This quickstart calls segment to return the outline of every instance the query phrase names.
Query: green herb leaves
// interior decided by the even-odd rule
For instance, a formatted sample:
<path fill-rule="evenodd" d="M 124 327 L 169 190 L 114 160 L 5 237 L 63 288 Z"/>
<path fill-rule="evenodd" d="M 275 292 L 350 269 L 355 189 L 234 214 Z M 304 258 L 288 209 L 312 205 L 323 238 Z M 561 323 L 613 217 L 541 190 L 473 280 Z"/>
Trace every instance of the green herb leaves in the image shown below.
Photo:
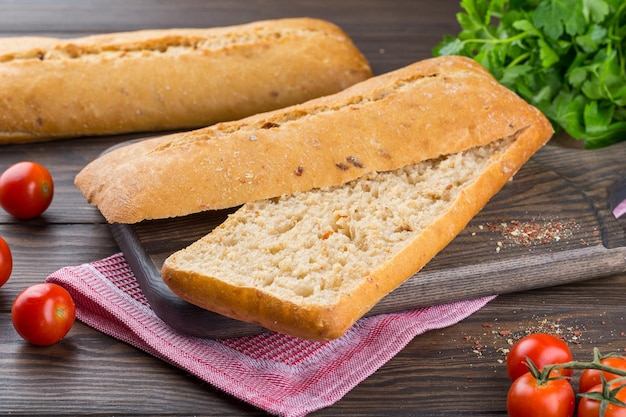
<path fill-rule="evenodd" d="M 434 55 L 463 55 L 473 58 L 484 66 L 503 84 L 537 107 L 551 120 L 557 131 L 564 131 L 573 138 L 583 140 L 587 148 L 603 147 L 626 139 L 626 0 L 461 0 L 463 11 L 456 16 L 462 30 L 457 37 L 447 36 L 433 51 Z"/>

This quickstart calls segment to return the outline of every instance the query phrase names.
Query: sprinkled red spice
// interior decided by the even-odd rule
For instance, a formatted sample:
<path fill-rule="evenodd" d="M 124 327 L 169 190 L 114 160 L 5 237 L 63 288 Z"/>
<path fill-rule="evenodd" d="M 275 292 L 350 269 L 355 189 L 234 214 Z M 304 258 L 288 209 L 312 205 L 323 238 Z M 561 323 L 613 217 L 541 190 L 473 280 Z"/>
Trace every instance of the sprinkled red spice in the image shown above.
<path fill-rule="evenodd" d="M 523 337 L 535 333 L 545 333 L 550 334 L 563 340 L 572 346 L 578 346 L 585 342 L 593 345 L 594 341 L 585 336 L 586 326 L 575 322 L 571 324 L 566 324 L 562 322 L 560 318 L 554 319 L 549 319 L 544 317 L 532 316 L 531 318 L 513 328 L 507 327 L 501 328 L 497 323 L 491 324 L 482 324 L 484 331 L 476 335 L 464 335 L 463 340 L 467 343 L 468 347 L 464 351 L 468 349 L 479 357 L 492 357 L 494 353 L 499 355 L 495 356 L 498 363 L 504 363 L 506 356 L 510 350 L 510 346 Z M 572 321 L 570 317 L 567 321 Z"/>
<path fill-rule="evenodd" d="M 495 223 L 486 224 L 488 230 L 499 232 L 503 238 L 514 243 L 527 247 L 551 243 L 570 238 L 578 227 L 575 219 L 562 220 L 558 219 L 536 219 L 534 218 L 528 221 L 510 220 L 502 220 Z"/>

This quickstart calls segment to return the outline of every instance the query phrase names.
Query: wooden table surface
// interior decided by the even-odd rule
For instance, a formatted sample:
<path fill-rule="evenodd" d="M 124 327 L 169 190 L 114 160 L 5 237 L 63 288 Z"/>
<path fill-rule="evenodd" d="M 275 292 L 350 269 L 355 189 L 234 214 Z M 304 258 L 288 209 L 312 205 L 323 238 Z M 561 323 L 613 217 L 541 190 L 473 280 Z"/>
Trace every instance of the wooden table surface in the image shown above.
<path fill-rule="evenodd" d="M 74 174 L 106 148 L 135 136 L 88 138 L 35 144 L 2 146 L 0 150 L 0 170 L 20 160 L 35 160 L 47 166 L 55 179 L 56 195 L 52 205 L 42 218 L 22 223 L 0 212 L 0 234 L 12 247 L 15 268 L 11 279 L 0 291 L 0 413 L 18 415 L 263 415 L 260 411 L 135 348 L 104 335 L 78 322 L 63 342 L 47 348 L 34 347 L 23 342 L 11 327 L 10 306 L 17 293 L 27 286 L 44 280 L 49 274 L 65 266 L 97 260 L 119 252 L 108 227 L 97 210 L 87 204 L 73 185 Z M 417 337 L 399 354 L 334 405 L 313 414 L 318 415 L 504 416 L 508 381 L 503 359 L 510 340 L 532 331 L 558 332 L 571 343 L 575 358 L 588 359 L 593 346 L 605 351 L 623 351 L 626 347 L 626 313 L 624 305 L 626 274 L 567 285 L 501 296 L 461 323 Z M 459 32 L 455 17 L 460 8 L 457 0 L 316 0 L 259 0 L 255 1 L 197 0 L 158 1 L 140 0 L 0 0 L 0 35 L 47 35 L 65 37 L 95 33 L 148 28 L 221 26 L 263 19 L 305 15 L 331 20 L 342 27 L 367 57 L 377 75 L 430 56 L 432 48 L 445 35 Z"/>

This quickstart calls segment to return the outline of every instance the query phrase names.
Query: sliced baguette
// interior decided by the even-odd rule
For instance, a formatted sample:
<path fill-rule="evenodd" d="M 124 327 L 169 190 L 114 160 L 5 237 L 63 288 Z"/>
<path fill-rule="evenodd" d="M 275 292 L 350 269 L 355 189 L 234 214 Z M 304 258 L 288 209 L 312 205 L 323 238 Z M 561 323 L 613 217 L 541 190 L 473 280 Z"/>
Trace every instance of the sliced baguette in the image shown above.
<path fill-rule="evenodd" d="M 96 205 L 109 222 L 132 223 L 144 220 L 181 216 L 205 210 L 233 207 L 248 202 L 347 182 L 371 172 L 391 170 L 424 160 L 482 145 L 546 122 L 541 114 L 497 82 L 485 69 L 471 59 L 460 57 L 441 57 L 421 61 L 407 67 L 363 81 L 338 93 L 282 109 L 256 115 L 238 121 L 222 123 L 194 131 L 160 137 L 120 148 L 91 162 L 76 176 L 75 183 L 89 202 Z"/>
<path fill-rule="evenodd" d="M 162 276 L 169 287 L 182 298 L 199 306 L 236 319 L 257 323 L 271 330 L 311 340 L 337 339 L 383 297 L 418 271 L 453 239 L 488 201 L 552 135 L 551 126 L 543 117 L 536 117 L 535 122 L 519 129 L 513 135 L 463 151 L 409 165 L 393 171 L 368 174 L 349 183 L 246 204 L 204 238 L 170 256 L 163 265 Z"/>
<path fill-rule="evenodd" d="M 223 28 L 146 30 L 98 35 L 72 39 L 21 37 L 0 39 L 0 144 L 47 140 L 58 138 L 131 132 L 196 128 L 302 102 L 312 98 L 334 93 L 371 76 L 370 66 L 348 36 L 336 26 L 326 21 L 305 18 L 262 21 Z"/>

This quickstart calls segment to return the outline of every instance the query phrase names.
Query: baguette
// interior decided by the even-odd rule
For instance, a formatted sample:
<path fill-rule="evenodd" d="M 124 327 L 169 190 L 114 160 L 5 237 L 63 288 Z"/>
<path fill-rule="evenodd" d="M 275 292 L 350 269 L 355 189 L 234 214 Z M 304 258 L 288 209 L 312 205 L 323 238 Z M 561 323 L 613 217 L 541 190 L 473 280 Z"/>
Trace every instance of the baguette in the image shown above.
<path fill-rule="evenodd" d="M 134 223 L 144 220 L 181 216 L 201 211 L 234 207 L 249 202 L 345 183 L 370 173 L 397 169 L 406 165 L 479 146 L 526 131 L 533 132 L 537 123 L 547 129 L 545 119 L 538 111 L 501 85 L 480 65 L 468 58 L 450 56 L 424 60 L 392 72 L 368 79 L 337 93 L 285 108 L 248 117 L 238 121 L 221 123 L 202 129 L 159 137 L 119 148 L 91 162 L 75 177 L 75 183 L 90 203 L 95 204 L 109 222 Z"/>
<path fill-rule="evenodd" d="M 366 60 L 346 34 L 333 24 L 318 19 L 295 18 L 259 22 L 223 28 L 147 30 L 97 35 L 73 39 L 59 39 L 39 37 L 0 38 L 0 144 L 48 140 L 59 138 L 132 132 L 197 128 L 303 102 L 309 99 L 333 93 L 371 76 L 371 70 Z"/>
<path fill-rule="evenodd" d="M 222 224 L 205 237 L 167 258 L 162 269 L 163 281 L 181 298 L 206 309 L 237 319 L 257 323 L 271 330 L 310 340 L 326 340 L 340 337 L 383 297 L 416 273 L 454 238 L 534 152 L 551 137 L 551 125 L 537 114 L 535 122 L 521 128 L 513 135 L 463 151 L 409 165 L 392 171 L 371 173 L 345 184 L 245 204 Z M 433 142 L 441 137 L 430 137 Z"/>

